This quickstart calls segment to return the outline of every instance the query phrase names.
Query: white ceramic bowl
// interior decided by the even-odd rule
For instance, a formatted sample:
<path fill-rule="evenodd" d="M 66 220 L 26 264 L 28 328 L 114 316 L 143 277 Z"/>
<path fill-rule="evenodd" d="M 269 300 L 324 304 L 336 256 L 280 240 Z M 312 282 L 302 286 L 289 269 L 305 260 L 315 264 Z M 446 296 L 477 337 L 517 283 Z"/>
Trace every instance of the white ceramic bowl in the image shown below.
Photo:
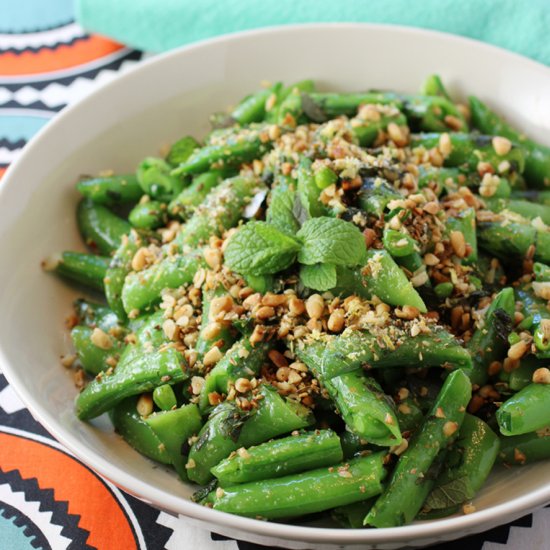
<path fill-rule="evenodd" d="M 267 523 L 225 514 L 189 502 L 193 487 L 175 481 L 174 475 L 137 454 L 113 432 L 105 418 L 90 424 L 80 423 L 72 413 L 75 390 L 72 381 L 59 365 L 59 356 L 68 348 L 63 322 L 77 294 L 55 278 L 40 271 L 40 261 L 52 251 L 81 248 L 75 223 L 76 192 L 73 185 L 79 174 L 94 173 L 107 168 L 130 172 L 141 158 L 185 134 L 203 135 L 208 129 L 208 115 L 238 100 L 246 92 L 256 89 L 261 79 L 292 81 L 313 77 L 324 89 L 355 90 L 373 87 L 415 92 L 426 75 L 439 72 L 454 95 L 477 94 L 531 135 L 550 145 L 550 69 L 524 58 L 480 43 L 448 35 L 412 29 L 374 25 L 338 24 L 286 27 L 227 36 L 177 50 L 144 63 L 63 112 L 27 145 L 20 159 L 10 168 L 0 185 L 0 368 L 38 420 L 57 438 L 89 466 L 129 492 L 157 506 L 185 516 L 204 527 L 237 538 L 291 548 L 342 548 L 349 545 L 385 549 L 424 545 L 484 530 L 518 517 L 550 500 L 550 466 L 546 463 L 494 473 L 475 502 L 477 513 L 383 530 L 342 530 Z"/>

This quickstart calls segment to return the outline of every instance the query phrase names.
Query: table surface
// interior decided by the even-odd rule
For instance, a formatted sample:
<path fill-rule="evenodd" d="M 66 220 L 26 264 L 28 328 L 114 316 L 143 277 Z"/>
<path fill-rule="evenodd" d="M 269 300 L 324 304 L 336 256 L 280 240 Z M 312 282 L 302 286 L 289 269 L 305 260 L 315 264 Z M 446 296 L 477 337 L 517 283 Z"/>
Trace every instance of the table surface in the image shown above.
<path fill-rule="evenodd" d="M 0 373 L 0 550 L 41 549 L 148 549 L 251 550 L 263 548 L 252 544 L 230 540 L 187 525 L 185 520 L 160 511 L 130 496 L 98 476 L 77 460 L 48 434 L 31 415 Z M 73 20 L 72 0 L 24 0 L 19 7 L 10 3 L 0 19 L 0 178 L 9 164 L 14 161 L 27 141 L 66 105 L 83 97 L 100 85 L 140 62 L 144 54 L 98 36 L 86 34 Z M 481 534 L 437 547 L 446 550 L 464 549 L 475 550 L 550 550 L 550 508 L 545 508 L 512 523 Z"/>

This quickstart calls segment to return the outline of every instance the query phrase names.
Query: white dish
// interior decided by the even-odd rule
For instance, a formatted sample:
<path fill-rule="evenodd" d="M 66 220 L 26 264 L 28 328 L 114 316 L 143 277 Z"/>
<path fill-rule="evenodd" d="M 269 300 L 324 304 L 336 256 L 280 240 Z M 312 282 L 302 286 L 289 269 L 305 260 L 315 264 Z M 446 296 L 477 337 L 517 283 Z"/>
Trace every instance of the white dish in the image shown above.
<path fill-rule="evenodd" d="M 377 25 L 335 24 L 275 28 L 222 37 L 156 57 L 105 86 L 58 116 L 35 137 L 15 164 L 10 167 L 0 186 L 0 368 L 37 419 L 60 441 L 90 467 L 129 492 L 157 506 L 183 515 L 201 526 L 232 537 L 290 548 L 339 548 L 356 546 L 386 549 L 424 545 L 481 531 L 511 520 L 550 501 L 550 468 L 547 462 L 495 473 L 476 500 L 477 513 L 383 530 L 342 530 L 260 522 L 217 512 L 189 502 L 193 487 L 176 482 L 174 475 L 137 454 L 113 432 L 106 418 L 89 425 L 78 421 L 73 413 L 74 384 L 59 364 L 59 357 L 68 347 L 62 323 L 78 293 L 40 270 L 40 261 L 51 251 L 81 248 L 74 218 L 77 195 L 73 185 L 79 174 L 94 173 L 106 168 L 130 172 L 141 158 L 185 134 L 205 134 L 210 113 L 238 100 L 246 92 L 256 89 L 261 79 L 292 81 L 313 77 L 322 87 L 343 91 L 375 87 L 414 92 L 428 73 L 439 73 L 455 95 L 477 94 L 533 137 L 550 144 L 550 69 L 522 57 L 473 41 L 429 31 Z"/>

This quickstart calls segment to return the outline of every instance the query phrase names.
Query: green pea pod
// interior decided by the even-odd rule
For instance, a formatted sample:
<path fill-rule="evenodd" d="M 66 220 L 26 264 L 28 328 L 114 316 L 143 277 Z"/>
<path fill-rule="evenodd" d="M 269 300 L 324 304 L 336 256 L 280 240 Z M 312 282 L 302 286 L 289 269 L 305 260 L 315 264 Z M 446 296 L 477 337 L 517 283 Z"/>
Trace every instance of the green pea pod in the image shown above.
<path fill-rule="evenodd" d="M 329 430 L 302 433 L 271 441 L 238 452 L 223 460 L 211 470 L 222 486 L 280 477 L 326 466 L 337 464 L 343 460 L 343 456 L 340 440 L 336 434 Z"/>
<path fill-rule="evenodd" d="M 386 303 L 396 306 L 404 306 L 406 305 L 416 307 L 420 312 L 424 313 L 428 310 L 422 299 L 411 283 L 403 272 L 395 262 L 387 251 L 371 249 L 367 251 L 367 261 L 365 266 L 361 271 L 363 278 L 363 284 L 367 289 L 371 296 L 376 296 Z"/>
<path fill-rule="evenodd" d="M 550 224 L 550 206 L 542 204 L 537 204 L 530 201 L 514 199 L 488 198 L 490 199 L 483 199 L 487 207 L 494 212 L 499 213 L 506 210 L 511 212 L 515 212 L 524 218 L 532 220 L 539 217 L 546 225 Z"/>
<path fill-rule="evenodd" d="M 508 385 L 511 390 L 516 392 L 524 388 L 532 382 L 533 374 L 537 369 L 545 366 L 546 361 L 538 358 L 532 355 L 528 355 L 521 358 L 520 365 L 509 373 Z"/>
<path fill-rule="evenodd" d="M 435 465 L 440 465 L 445 455 L 440 453 L 457 437 L 464 418 L 466 407 L 471 397 L 471 383 L 461 369 L 451 373 L 447 378 L 432 409 L 419 430 L 410 442 L 408 447 L 399 459 L 388 484 L 366 517 L 363 523 L 376 527 L 393 527 L 408 523 L 414 519 L 432 488 L 435 481 L 429 470 Z"/>
<path fill-rule="evenodd" d="M 310 343 L 306 347 L 295 350 L 299 357 L 307 364 L 311 363 L 321 376 L 328 379 L 366 367 L 375 368 L 398 367 L 425 367 L 446 365 L 458 369 L 468 370 L 472 368 L 472 360 L 469 353 L 451 334 L 441 327 L 435 328 L 428 334 L 420 334 L 414 337 L 397 333 L 393 335 L 394 341 L 390 338 L 381 345 L 374 334 L 357 331 Z"/>
<path fill-rule="evenodd" d="M 464 257 L 462 261 L 467 265 L 477 263 L 478 253 L 476 227 L 476 211 L 472 208 L 468 208 L 458 213 L 456 217 L 451 217 L 447 219 L 447 226 L 452 231 L 458 231 L 462 233 L 465 239 L 466 244 L 470 247 L 471 251 L 468 255 Z"/>
<path fill-rule="evenodd" d="M 164 411 L 169 411 L 177 406 L 177 400 L 174 391 L 171 386 L 167 384 L 163 384 L 163 385 L 156 387 L 153 392 L 153 400 L 155 404 L 159 408 Z"/>
<path fill-rule="evenodd" d="M 424 81 L 421 87 L 420 93 L 424 95 L 431 96 L 442 97 L 450 101 L 452 101 L 439 75 L 433 74 L 427 77 Z"/>
<path fill-rule="evenodd" d="M 80 298 L 73 303 L 74 310 L 78 318 L 78 324 L 93 328 L 98 327 L 105 332 L 109 332 L 110 329 L 115 328 L 119 330 L 123 328 L 123 323 L 113 310 L 106 306 L 88 301 Z"/>
<path fill-rule="evenodd" d="M 395 446 L 401 443 L 402 437 L 394 406 L 390 398 L 386 396 L 374 378 L 366 376 L 362 371 L 358 370 L 327 379 L 318 376 L 311 362 L 308 365 L 325 388 L 339 411 L 347 427 L 361 437 L 378 446 Z"/>
<path fill-rule="evenodd" d="M 139 165 L 137 171 L 137 178 L 140 185 L 145 193 L 154 199 L 161 201 L 168 201 L 181 192 L 184 186 L 183 181 L 180 177 L 172 174 L 172 166 L 163 159 L 154 157 L 147 157 Z"/>
<path fill-rule="evenodd" d="M 449 125 L 447 117 L 452 116 L 459 126 L 458 130 L 463 131 L 467 131 L 468 125 L 462 114 L 456 106 L 451 101 L 444 97 L 440 96 L 430 96 L 421 95 L 417 96 L 406 96 L 403 106 L 403 110 L 411 126 L 416 129 L 431 132 L 443 132 L 458 129 L 453 125 Z"/>
<path fill-rule="evenodd" d="M 110 412 L 110 417 L 116 431 L 135 449 L 142 454 L 158 462 L 165 464 L 170 464 L 171 460 L 167 450 L 160 440 L 148 424 L 142 418 L 137 411 L 136 406 L 138 397 L 131 397 L 122 401 L 113 408 Z"/>
<path fill-rule="evenodd" d="M 172 166 L 176 166 L 187 161 L 195 149 L 200 147 L 199 143 L 191 136 L 185 136 L 173 144 L 170 149 L 166 158 L 166 161 Z"/>
<path fill-rule="evenodd" d="M 491 303 L 485 314 L 482 326 L 476 330 L 467 345 L 472 357 L 473 367 L 469 375 L 473 384 L 484 385 L 488 378 L 488 367 L 493 361 L 502 360 L 508 347 L 506 339 L 508 327 L 512 326 L 515 310 L 515 298 L 513 289 L 509 287 L 500 291 Z"/>
<path fill-rule="evenodd" d="M 105 294 L 108 304 L 112 309 L 120 318 L 124 319 L 126 315 L 122 299 L 122 292 L 126 277 L 130 273 L 132 260 L 137 251 L 145 244 L 144 237 L 134 230 L 131 230 L 127 237 L 123 238 L 121 244 L 114 254 L 104 279 L 105 290 Z"/>
<path fill-rule="evenodd" d="M 539 188 L 545 188 L 550 180 L 550 148 L 546 146 L 539 144 L 529 139 L 523 134 L 517 131 L 509 125 L 498 115 L 476 97 L 470 96 L 469 101 L 473 125 L 485 133 L 502 136 L 506 137 L 521 144 L 528 152 L 525 163 L 525 175 L 530 184 Z"/>
<path fill-rule="evenodd" d="M 441 195 L 443 192 L 450 193 L 454 191 L 462 185 L 469 184 L 466 176 L 457 168 L 446 168 L 444 167 L 438 168 L 430 166 L 419 166 L 418 187 L 421 189 L 428 187 L 435 192 L 437 196 Z"/>
<path fill-rule="evenodd" d="M 412 255 L 418 248 L 416 241 L 407 234 L 393 229 L 385 228 L 383 236 L 383 241 L 384 247 L 390 254 L 394 258 L 399 258 Z"/>
<path fill-rule="evenodd" d="M 525 387 L 517 393 L 505 401 L 497 411 L 496 416 L 501 433 L 506 436 L 514 436 L 536 431 L 547 426 L 550 420 L 550 385 L 533 383 Z"/>
<path fill-rule="evenodd" d="M 232 345 L 222 358 L 208 374 L 200 394 L 199 403 L 202 412 L 210 410 L 209 401 L 209 394 L 213 392 L 228 393 L 230 384 L 234 383 L 237 379 L 242 378 L 250 379 L 258 375 L 262 366 L 266 359 L 270 347 L 270 343 L 262 342 L 252 346 L 249 339 L 246 337 Z"/>
<path fill-rule="evenodd" d="M 104 206 L 96 204 L 89 200 L 85 199 L 79 203 L 77 211 L 77 221 L 80 232 L 86 244 L 93 250 L 105 255 L 109 255 L 113 252 L 120 246 L 123 236 L 128 234 L 131 229 L 131 225 L 127 222 L 114 214 Z"/>
<path fill-rule="evenodd" d="M 384 179 L 379 177 L 375 178 L 364 178 L 363 183 L 357 195 L 358 203 L 359 207 L 366 212 L 377 217 L 381 217 L 388 203 L 393 200 L 398 200 L 402 199 L 402 195 L 396 190 Z"/>
<path fill-rule="evenodd" d="M 454 506 L 462 504 L 472 499 L 482 487 L 490 473 L 496 460 L 501 445 L 498 437 L 485 422 L 474 416 L 466 414 L 458 436 L 452 448 L 447 454 L 446 459 L 442 472 L 437 479 L 431 492 L 424 503 L 424 510 L 429 512 L 448 509 L 451 514 L 454 510 Z"/>
<path fill-rule="evenodd" d="M 272 142 L 264 137 L 267 133 L 267 127 L 260 125 L 242 130 L 235 133 L 224 133 L 217 143 L 205 146 L 194 151 L 187 161 L 172 171 L 172 176 L 180 176 L 186 174 L 195 174 L 204 172 L 218 166 L 233 166 L 237 167 L 241 164 L 260 157 L 270 149 Z"/>
<path fill-rule="evenodd" d="M 415 432 L 420 426 L 424 419 L 424 415 L 417 401 L 412 396 L 398 403 L 396 414 L 402 433 L 407 432 Z"/>
<path fill-rule="evenodd" d="M 274 437 L 304 428 L 312 423 L 313 419 L 309 410 L 297 403 L 284 399 L 272 388 L 268 386 L 262 386 L 261 391 L 262 399 L 258 401 L 258 407 L 249 411 L 243 411 L 236 406 L 235 402 L 226 401 L 214 409 L 190 451 L 187 467 L 189 479 L 200 484 L 205 484 L 214 477 L 210 470 L 223 459 L 241 447 L 248 447 L 262 443 Z"/>
<path fill-rule="evenodd" d="M 219 236 L 225 231 L 235 226 L 240 221 L 247 205 L 256 194 L 266 192 L 265 185 L 253 178 L 237 176 L 226 180 L 212 190 L 206 198 L 195 210 L 193 214 L 178 234 L 175 241 L 178 245 L 195 247 L 202 243 L 207 243 L 211 236 Z"/>
<path fill-rule="evenodd" d="M 154 413 L 150 415 L 144 420 L 161 442 L 170 458 L 170 462 L 174 467 L 179 475 L 183 480 L 187 480 L 187 475 L 185 466 L 187 462 L 187 456 L 181 451 L 187 444 L 187 439 L 199 432 L 203 424 L 202 419 L 197 406 L 193 404 L 189 404 L 182 407 L 171 410 Z"/>
<path fill-rule="evenodd" d="M 137 343 L 128 345 L 124 350 L 116 367 L 111 374 L 104 373 L 91 381 L 77 397 L 76 404 L 77 416 L 82 420 L 87 420 L 98 416 L 111 409 L 118 403 L 127 397 L 150 391 L 160 385 L 168 383 L 173 384 L 180 382 L 190 377 L 183 354 L 172 347 L 166 345 L 168 341 L 161 327 L 163 317 L 161 311 L 150 316 L 136 333 Z"/>
<path fill-rule="evenodd" d="M 220 170 L 214 170 L 195 176 L 193 179 L 191 185 L 183 189 L 168 205 L 168 212 L 170 216 L 177 217 L 182 220 L 186 220 L 192 215 L 194 211 L 206 198 L 212 189 L 219 185 L 223 180 L 226 174 Z"/>
<path fill-rule="evenodd" d="M 161 291 L 168 288 L 177 288 L 182 285 L 191 283 L 196 273 L 201 267 L 206 266 L 202 251 L 194 251 L 184 255 L 170 256 L 158 263 L 138 272 L 130 272 L 126 277 L 122 288 L 121 297 L 124 309 L 127 314 L 135 310 L 140 311 L 161 301 Z"/>
<path fill-rule="evenodd" d="M 535 276 L 536 281 L 541 282 L 550 282 L 550 266 L 539 262 L 535 262 L 533 266 L 533 272 Z"/>
<path fill-rule="evenodd" d="M 524 148 L 514 143 L 507 153 L 501 155 L 497 154 L 492 144 L 492 136 L 453 132 L 449 134 L 451 145 L 451 152 L 444 160 L 444 167 L 459 167 L 471 172 L 476 172 L 479 162 L 488 162 L 496 172 L 503 161 L 509 162 L 509 173 L 517 172 L 522 173 L 524 169 L 526 152 Z M 411 135 L 411 147 L 417 147 L 421 146 L 430 149 L 439 146 L 440 133 L 425 133 Z"/>
<path fill-rule="evenodd" d="M 407 120 L 404 114 L 395 107 L 386 107 L 387 112 L 382 111 L 378 120 L 366 120 L 359 117 L 351 119 L 350 123 L 352 132 L 361 147 L 369 147 L 374 144 L 381 132 L 387 131 L 389 124 L 395 124 L 398 126 L 407 126 Z"/>
<path fill-rule="evenodd" d="M 259 91 L 244 98 L 232 112 L 230 117 L 242 125 L 264 121 L 266 114 L 266 103 L 274 93 L 276 97 L 279 91 L 282 87 L 282 83 L 276 83 L 275 85 Z"/>
<path fill-rule="evenodd" d="M 167 220 L 167 207 L 166 203 L 152 200 L 147 202 L 139 203 L 131 210 L 128 216 L 128 219 L 132 226 L 139 229 L 155 229 L 166 224 Z"/>
<path fill-rule="evenodd" d="M 368 450 L 372 447 L 366 440 L 360 437 L 356 434 L 347 430 L 346 430 L 339 435 L 339 436 L 342 449 L 343 453 L 343 458 L 348 459 L 360 454 Z"/>
<path fill-rule="evenodd" d="M 367 92 L 365 93 L 311 93 L 307 96 L 313 103 L 324 115 L 328 119 L 337 117 L 342 115 L 351 116 L 355 115 L 360 106 L 366 104 L 373 104 L 394 105 L 400 109 L 403 103 L 397 94 L 387 92 L 383 93 L 377 92 Z"/>
<path fill-rule="evenodd" d="M 382 482 L 386 474 L 383 464 L 385 453 L 377 453 L 370 456 L 353 459 L 345 464 L 329 468 L 321 468 L 300 474 L 236 485 L 211 493 L 207 499 L 212 505 L 213 509 L 250 517 L 272 519 L 305 515 L 364 500 L 380 493 L 382 489 Z"/>
<path fill-rule="evenodd" d="M 71 338 L 80 363 L 86 372 L 94 376 L 109 368 L 108 360 L 116 357 L 122 350 L 124 346 L 122 342 L 111 337 L 112 347 L 105 349 L 99 347 L 93 343 L 91 338 L 93 329 L 82 325 L 76 325 L 71 331 Z"/>
<path fill-rule="evenodd" d="M 537 431 L 515 436 L 504 436 L 500 438 L 500 447 L 499 460 L 507 465 L 522 465 L 550 458 L 550 426 L 547 426 Z"/>
<path fill-rule="evenodd" d="M 59 258 L 55 258 L 53 269 L 56 274 L 99 291 L 104 291 L 104 281 L 109 263 L 109 258 L 90 254 L 68 251 L 64 251 Z M 45 262 L 49 270 L 51 262 Z"/>
<path fill-rule="evenodd" d="M 93 178 L 82 179 L 77 183 L 76 188 L 85 198 L 90 199 L 93 203 L 108 206 L 112 206 L 120 204 L 124 204 L 138 201 L 144 193 L 134 174 L 125 174 L 123 175 L 116 175 Z"/>

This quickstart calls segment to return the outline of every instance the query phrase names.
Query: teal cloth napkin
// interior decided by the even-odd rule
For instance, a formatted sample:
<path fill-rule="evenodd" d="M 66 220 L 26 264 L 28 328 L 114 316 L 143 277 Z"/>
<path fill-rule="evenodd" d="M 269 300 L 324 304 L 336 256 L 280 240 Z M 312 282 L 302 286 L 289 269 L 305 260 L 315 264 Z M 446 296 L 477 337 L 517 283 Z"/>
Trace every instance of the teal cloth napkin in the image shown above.
<path fill-rule="evenodd" d="M 188 43 L 218 35 L 267 26 L 312 22 L 356 22 L 389 23 L 439 30 L 478 39 L 523 54 L 550 66 L 550 0 L 227 0 L 76 0 L 77 21 L 87 30 L 105 35 L 135 48 L 155 52 L 165 51 Z"/>

